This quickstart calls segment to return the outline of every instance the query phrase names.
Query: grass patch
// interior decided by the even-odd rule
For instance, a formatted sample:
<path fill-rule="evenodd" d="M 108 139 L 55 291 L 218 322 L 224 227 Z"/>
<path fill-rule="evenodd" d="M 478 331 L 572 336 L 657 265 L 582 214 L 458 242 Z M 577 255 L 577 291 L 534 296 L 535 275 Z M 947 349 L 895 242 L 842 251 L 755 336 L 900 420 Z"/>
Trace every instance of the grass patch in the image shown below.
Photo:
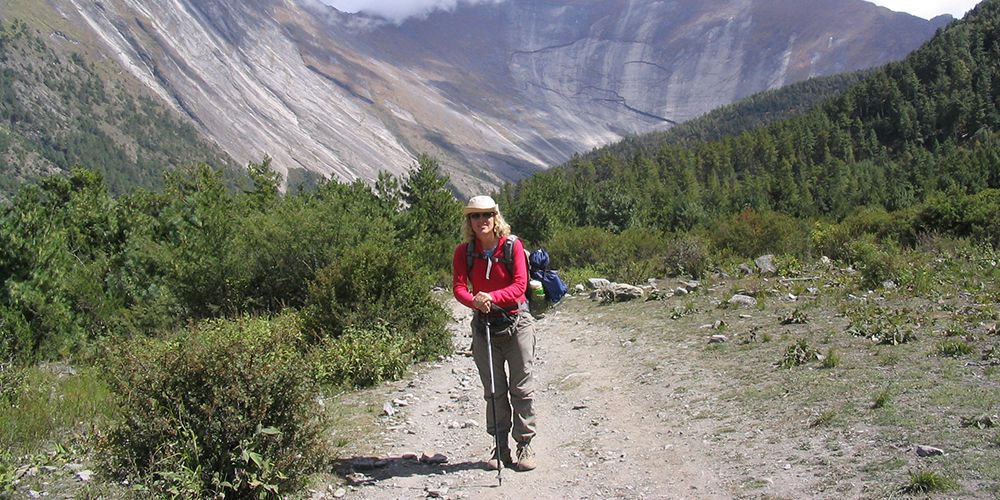
<path fill-rule="evenodd" d="M 837 412 L 834 410 L 828 410 L 823 412 L 818 416 L 810 423 L 810 427 L 813 428 L 827 426 L 833 423 L 837 416 Z"/>
<path fill-rule="evenodd" d="M 887 388 L 882 390 L 877 394 L 873 400 L 871 408 L 874 409 L 879 409 L 886 408 L 890 406 L 892 402 L 893 395 L 890 389 Z"/>
<path fill-rule="evenodd" d="M 836 367 L 841 364 L 841 359 L 837 351 L 832 348 L 829 348 L 823 360 L 821 366 L 826 369 L 831 369 Z"/>
<path fill-rule="evenodd" d="M 45 367 L 33 367 L 25 370 L 23 385 L 9 405 L 0 406 L 0 449 L 16 454 L 34 451 L 53 441 L 63 441 L 68 437 L 88 430 L 88 427 L 80 428 L 81 424 L 87 426 L 96 425 L 111 418 L 117 411 L 107 385 L 99 376 L 95 368 L 82 368 L 73 373 L 58 374 Z"/>
<path fill-rule="evenodd" d="M 956 488 L 957 484 L 952 480 L 936 472 L 926 471 L 910 472 L 910 481 L 899 490 L 907 494 L 921 494 L 948 491 Z"/>
<path fill-rule="evenodd" d="M 963 340 L 957 339 L 949 339 L 941 342 L 937 345 L 936 350 L 937 354 L 941 356 L 957 358 L 971 354 L 973 347 Z"/>

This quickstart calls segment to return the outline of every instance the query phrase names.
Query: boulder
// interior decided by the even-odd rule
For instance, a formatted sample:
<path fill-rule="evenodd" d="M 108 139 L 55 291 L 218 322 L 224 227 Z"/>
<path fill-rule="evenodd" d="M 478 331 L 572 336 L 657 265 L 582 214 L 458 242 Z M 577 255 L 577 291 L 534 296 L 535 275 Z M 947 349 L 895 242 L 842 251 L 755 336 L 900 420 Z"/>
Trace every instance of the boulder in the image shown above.
<path fill-rule="evenodd" d="M 760 256 L 754 261 L 757 267 L 763 275 L 773 275 L 777 274 L 777 268 L 774 262 L 774 256 L 769 254 L 767 255 Z"/>

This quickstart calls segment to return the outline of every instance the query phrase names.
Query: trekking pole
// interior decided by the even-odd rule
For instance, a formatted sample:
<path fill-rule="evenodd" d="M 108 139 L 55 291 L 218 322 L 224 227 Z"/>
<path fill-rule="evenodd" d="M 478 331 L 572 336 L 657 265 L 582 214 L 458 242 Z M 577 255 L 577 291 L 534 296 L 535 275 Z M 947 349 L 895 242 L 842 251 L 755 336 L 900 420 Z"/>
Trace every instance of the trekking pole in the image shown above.
<path fill-rule="evenodd" d="M 495 392 L 495 384 L 493 364 L 493 358 L 491 337 L 488 317 L 484 317 L 485 335 L 486 335 L 488 352 L 488 361 L 490 369 L 490 393 L 492 413 L 494 424 L 495 452 L 497 463 L 497 472 L 498 486 L 502 486 L 502 479 L 501 472 L 503 468 L 503 463 L 501 455 L 500 438 L 497 426 Z"/>

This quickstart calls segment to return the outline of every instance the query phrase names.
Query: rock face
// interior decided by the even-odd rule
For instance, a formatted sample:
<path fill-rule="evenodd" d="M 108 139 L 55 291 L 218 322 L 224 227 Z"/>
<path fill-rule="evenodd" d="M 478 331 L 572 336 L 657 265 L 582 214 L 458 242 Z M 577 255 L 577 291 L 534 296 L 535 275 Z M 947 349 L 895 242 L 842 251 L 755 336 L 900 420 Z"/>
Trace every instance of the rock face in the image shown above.
<path fill-rule="evenodd" d="M 440 159 L 459 190 L 470 192 L 517 179 L 627 135 L 663 129 L 748 95 L 807 78 L 878 65 L 904 56 L 931 36 L 948 18 L 927 21 L 858 0 L 511 0 L 466 4 L 397 25 L 360 14 L 344 14 L 316 0 L 51 0 L 61 15 L 76 16 L 100 38 L 106 52 L 243 164 L 270 155 L 279 170 L 304 169 L 343 179 L 373 180 L 383 169 L 399 175 L 413 166 L 415 153 L 426 152 Z"/>

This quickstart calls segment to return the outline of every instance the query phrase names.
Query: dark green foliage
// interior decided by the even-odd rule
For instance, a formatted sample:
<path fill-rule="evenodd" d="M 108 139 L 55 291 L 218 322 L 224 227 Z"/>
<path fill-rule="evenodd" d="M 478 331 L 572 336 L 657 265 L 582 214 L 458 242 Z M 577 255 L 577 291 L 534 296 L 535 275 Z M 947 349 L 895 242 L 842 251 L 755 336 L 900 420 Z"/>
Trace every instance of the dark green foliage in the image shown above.
<path fill-rule="evenodd" d="M 105 450 L 115 473 L 152 486 L 159 494 L 186 497 L 243 497 L 284 492 L 313 470 L 321 457 L 318 413 L 314 386 L 302 354 L 305 343 L 294 315 L 270 319 L 212 320 L 168 340 L 139 338 L 116 347 L 104 359 L 106 377 L 121 406 L 121 419 L 108 436 Z"/>
<path fill-rule="evenodd" d="M 436 271 L 448 270 L 450 274 L 452 252 L 461 224 L 461 205 L 455 198 L 453 194 L 446 189 L 448 178 L 442 171 L 437 161 L 424 154 L 417 156 L 418 164 L 400 188 L 399 199 L 408 208 L 399 219 L 401 236 L 409 242 L 409 248 L 415 262 L 427 269 Z M 390 195 L 389 200 L 395 198 Z"/>
<path fill-rule="evenodd" d="M 428 275 L 419 274 L 411 262 L 398 256 L 391 247 L 373 242 L 364 242 L 354 247 L 348 248 L 318 274 L 316 280 L 310 287 L 306 307 L 303 311 L 305 325 L 317 339 L 336 338 L 342 335 L 350 328 L 369 330 L 390 325 L 394 335 L 408 337 L 414 358 L 425 359 L 447 352 L 449 344 L 444 326 L 446 317 L 444 311 L 431 293 L 431 282 Z"/>
<path fill-rule="evenodd" d="M 410 346 L 414 340 L 404 332 L 393 331 L 387 324 L 382 323 L 364 327 L 349 327 L 337 338 L 325 338 L 317 348 L 310 363 L 315 371 L 317 380 L 325 384 L 340 385 L 352 388 L 370 386 L 388 380 L 400 378 L 411 362 L 413 350 Z"/>

